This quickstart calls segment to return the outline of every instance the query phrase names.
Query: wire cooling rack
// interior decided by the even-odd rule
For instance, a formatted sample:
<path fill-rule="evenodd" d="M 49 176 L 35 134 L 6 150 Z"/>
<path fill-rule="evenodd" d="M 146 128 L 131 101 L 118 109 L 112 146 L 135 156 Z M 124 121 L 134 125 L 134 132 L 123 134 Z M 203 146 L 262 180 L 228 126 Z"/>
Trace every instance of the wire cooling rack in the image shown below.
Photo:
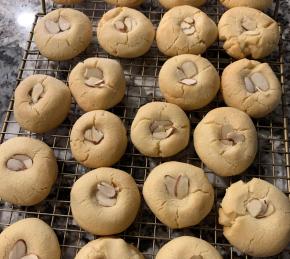
<path fill-rule="evenodd" d="M 254 163 L 244 174 L 235 177 L 223 178 L 216 176 L 202 164 L 195 152 L 191 141 L 186 149 L 173 158 L 167 159 L 152 159 L 139 154 L 130 141 L 124 157 L 114 166 L 131 174 L 135 179 L 141 191 L 146 177 L 152 168 L 162 162 L 170 160 L 178 160 L 202 167 L 215 187 L 215 204 L 209 215 L 197 226 L 180 230 L 171 230 L 157 220 L 143 201 L 139 214 L 132 226 L 119 235 L 127 241 L 136 245 L 146 258 L 153 259 L 161 246 L 171 239 L 181 235 L 193 235 L 206 240 L 216 247 L 225 258 L 252 258 L 242 254 L 230 245 L 223 236 L 221 227 L 218 223 L 218 216 L 217 211 L 226 189 L 231 183 L 240 180 L 249 180 L 253 177 L 259 177 L 279 187 L 286 195 L 290 195 L 290 169 L 287 108 L 287 103 L 290 99 L 284 79 L 283 46 L 282 40 L 279 46 L 273 54 L 264 61 L 269 63 L 281 82 L 283 93 L 281 104 L 273 113 L 265 118 L 254 121 L 258 132 L 259 144 L 258 154 Z M 82 113 L 74 101 L 69 116 L 57 129 L 45 134 L 34 134 L 19 127 L 14 118 L 13 109 L 14 98 L 12 93 L 0 137 L 0 143 L 10 138 L 18 136 L 28 136 L 42 140 L 53 149 L 58 161 L 59 173 L 57 181 L 49 197 L 37 206 L 27 207 L 15 206 L 0 200 L 0 230 L 22 218 L 31 217 L 37 217 L 48 223 L 57 234 L 61 247 L 63 259 L 73 258 L 80 248 L 95 237 L 80 229 L 72 218 L 70 207 L 70 191 L 74 182 L 89 169 L 78 164 L 72 157 L 69 144 L 69 137 L 72 126 Z M 163 100 L 158 87 L 158 73 L 166 58 L 158 50 L 155 44 L 145 56 L 134 59 L 119 59 L 124 69 L 127 82 L 126 95 L 121 103 L 110 110 L 121 118 L 129 130 L 132 121 L 139 107 L 148 102 Z M 43 12 L 36 15 L 19 70 L 16 85 L 27 76 L 34 74 L 44 74 L 51 75 L 66 82 L 72 68 L 80 61 L 93 56 L 114 58 L 105 53 L 97 43 L 95 30 L 98 21 L 105 12 L 112 8 L 103 1 L 95 0 L 87 0 L 83 4 L 70 6 L 83 12 L 90 17 L 94 28 L 94 40 L 86 51 L 72 60 L 63 62 L 53 62 L 40 55 L 33 41 L 33 32 L 35 24 L 43 16 Z M 203 56 L 210 60 L 220 73 L 232 60 L 223 50 L 220 42 L 216 42 Z M 157 26 L 164 12 L 155 0 L 147 0 L 139 9 Z M 211 104 L 200 110 L 188 113 L 193 129 L 206 113 L 216 107 L 225 106 L 219 95 Z M 217 22 L 225 9 L 215 0 L 208 0 L 207 4 L 201 9 Z M 290 247 L 274 258 L 290 258 Z M 279 6 L 279 0 L 269 14 L 273 17 L 277 17 Z M 43 0 L 43 11 L 62 7 L 58 5 L 46 7 Z M 281 34 L 284 29 L 280 26 Z"/>

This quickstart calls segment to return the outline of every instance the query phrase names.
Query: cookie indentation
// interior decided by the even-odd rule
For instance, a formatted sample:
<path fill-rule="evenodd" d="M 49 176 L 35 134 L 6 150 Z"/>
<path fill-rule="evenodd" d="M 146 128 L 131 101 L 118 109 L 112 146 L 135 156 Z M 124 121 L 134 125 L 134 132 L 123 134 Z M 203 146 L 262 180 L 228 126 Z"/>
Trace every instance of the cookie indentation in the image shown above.
<path fill-rule="evenodd" d="M 36 104 L 44 94 L 44 88 L 42 84 L 40 83 L 38 83 L 34 85 L 31 92 L 31 100 L 33 104 Z"/>
<path fill-rule="evenodd" d="M 9 253 L 8 259 L 38 259 L 39 257 L 37 255 L 33 254 L 26 255 L 27 253 L 27 248 L 26 243 L 22 240 L 18 240 L 14 245 Z"/>
<path fill-rule="evenodd" d="M 84 138 L 85 140 L 90 142 L 96 145 L 98 144 L 103 140 L 104 136 L 103 132 L 101 130 L 97 129 L 94 126 L 86 130 L 84 134 Z"/>
<path fill-rule="evenodd" d="M 179 199 L 183 199 L 184 198 L 188 195 L 189 191 L 189 177 L 180 175 L 176 178 L 169 175 L 165 175 L 164 180 L 164 181 L 166 188 L 167 191 L 170 195 Z"/>
<path fill-rule="evenodd" d="M 227 124 L 227 125 L 222 126 L 221 131 L 221 136 L 220 141 L 225 145 L 233 146 L 237 144 L 245 141 L 245 136 L 242 134 L 238 132 L 234 131 L 234 130 L 231 125 Z"/>
<path fill-rule="evenodd" d="M 256 30 L 257 26 L 257 25 L 256 21 L 249 17 L 243 17 L 242 21 L 241 22 L 241 27 L 246 31 L 252 31 Z"/>
<path fill-rule="evenodd" d="M 57 34 L 57 33 L 69 30 L 71 26 L 70 22 L 61 16 L 60 16 L 57 22 L 55 22 L 51 20 L 46 20 L 45 22 L 45 26 L 48 32 L 52 34 Z"/>
<path fill-rule="evenodd" d="M 107 207 L 111 207 L 115 205 L 117 200 L 116 198 L 118 189 L 113 186 L 112 185 L 105 182 L 102 182 L 97 185 L 97 187 L 96 198 L 98 203 L 102 206 Z"/>
<path fill-rule="evenodd" d="M 198 82 L 197 81 L 194 77 L 198 72 L 197 68 L 194 62 L 190 61 L 186 61 L 179 67 L 177 67 L 177 69 L 176 74 L 178 78 L 180 83 L 188 85 L 194 85 Z"/>
<path fill-rule="evenodd" d="M 119 31 L 125 33 L 127 33 L 133 30 L 133 29 L 137 24 L 135 20 L 136 19 L 134 19 L 130 17 L 125 17 L 123 20 L 119 20 L 114 23 L 115 28 Z"/>
<path fill-rule="evenodd" d="M 252 199 L 247 203 L 246 208 L 247 212 L 253 217 L 256 218 L 260 218 L 268 216 L 274 212 L 274 208 L 272 204 L 268 201 L 264 199 Z"/>
<path fill-rule="evenodd" d="M 162 140 L 167 138 L 171 135 L 173 134 L 174 130 L 173 123 L 170 121 L 166 120 L 162 120 L 156 121 L 156 120 L 152 122 L 150 126 L 150 130 L 152 134 L 153 138 Z"/>
<path fill-rule="evenodd" d="M 196 30 L 194 26 L 195 22 L 195 20 L 191 17 L 186 17 L 181 23 L 180 25 L 181 29 L 182 30 L 184 34 L 189 35 L 187 36 L 194 34 Z"/>
<path fill-rule="evenodd" d="M 267 80 L 263 74 L 259 72 L 256 72 L 249 76 L 246 76 L 244 79 L 245 86 L 246 90 L 250 93 L 254 93 L 257 91 L 265 91 L 269 90 L 269 84 Z"/>
<path fill-rule="evenodd" d="M 84 75 L 85 79 L 85 84 L 91 87 L 104 87 L 105 85 L 104 83 L 103 72 L 101 69 L 97 68 L 86 68 Z"/>
<path fill-rule="evenodd" d="M 28 169 L 32 167 L 33 163 L 32 159 L 29 156 L 25 155 L 14 155 L 8 160 L 6 165 L 9 170 L 14 171 L 20 171 Z"/>

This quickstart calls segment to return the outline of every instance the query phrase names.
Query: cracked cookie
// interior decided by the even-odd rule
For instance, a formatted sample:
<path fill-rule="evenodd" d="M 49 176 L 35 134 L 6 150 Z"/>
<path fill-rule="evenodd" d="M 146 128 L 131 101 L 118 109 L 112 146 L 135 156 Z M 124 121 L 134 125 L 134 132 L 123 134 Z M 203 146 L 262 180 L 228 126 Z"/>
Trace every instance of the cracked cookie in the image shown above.
<path fill-rule="evenodd" d="M 260 59 L 269 55 L 277 48 L 279 41 L 279 31 L 277 22 L 259 10 L 247 7 L 236 7 L 229 10 L 223 14 L 218 24 L 219 36 L 220 40 L 224 42 L 223 47 L 229 55 L 237 59 L 241 59 L 250 56 L 256 59 Z"/>
<path fill-rule="evenodd" d="M 164 8 L 169 9 L 177 6 L 186 5 L 198 7 L 202 5 L 207 1 L 205 0 L 159 0 L 159 2 Z"/>
<path fill-rule="evenodd" d="M 257 150 L 257 133 L 254 125 L 250 117 L 245 113 L 237 109 L 229 107 L 223 107 L 214 109 L 207 113 L 194 130 L 194 146 L 197 153 L 200 158 L 205 164 L 209 168 L 215 173 L 221 176 L 229 176 L 241 174 L 243 172 L 249 167 L 254 160 Z"/>
<path fill-rule="evenodd" d="M 55 128 L 61 124 L 69 112 L 71 103 L 71 94 L 69 89 L 62 81 L 47 75 L 31 75 L 22 81 L 16 89 L 15 93 L 14 112 L 16 121 L 20 124 L 20 126 L 27 130 L 38 133 L 43 133 Z"/>
<path fill-rule="evenodd" d="M 220 0 L 220 1 L 225 7 L 230 8 L 244 6 L 253 8 L 257 9 L 264 10 L 271 7 L 273 3 L 273 0 L 238 0 L 240 1 L 234 0 Z"/>
<path fill-rule="evenodd" d="M 209 243 L 201 239 L 190 236 L 182 236 L 173 239 L 164 245 L 158 252 L 155 259 L 186 259 L 184 258 L 193 259 L 222 259 L 222 258 L 218 251 Z"/>
<path fill-rule="evenodd" d="M 72 214 L 75 220 L 82 228 L 91 233 L 98 235 L 110 235 L 122 232 L 130 226 L 134 220 L 138 212 L 140 205 L 140 196 L 138 188 L 132 176 L 123 171 L 114 168 L 102 167 L 89 172 L 79 178 L 74 184 L 71 191 L 71 204 Z"/>
<path fill-rule="evenodd" d="M 78 253 L 75 258 L 76 259 L 92 258 L 101 259 L 144 259 L 143 255 L 140 252 L 137 248 L 130 244 L 126 243 L 123 239 L 119 238 L 99 238 L 92 241 L 85 245 Z"/>
<path fill-rule="evenodd" d="M 169 227 L 174 229 L 187 227 L 199 224 L 202 219 L 209 213 L 213 205 L 214 199 L 214 191 L 205 174 L 202 169 L 189 164 L 171 161 L 173 162 L 167 162 L 157 166 L 151 171 L 144 184 L 143 191 L 144 198 L 149 207 L 157 218 L 164 224 Z"/>
<path fill-rule="evenodd" d="M 57 166 L 56 159 L 52 150 L 44 143 L 38 140 L 25 137 L 16 137 L 8 140 L 0 145 L 0 198 L 13 204 L 24 206 L 30 206 L 39 203 L 47 197 L 57 177 Z"/>
<path fill-rule="evenodd" d="M 231 244 L 243 252 L 254 257 L 264 257 L 273 256 L 281 252 L 287 246 L 290 241 L 290 203 L 288 197 L 272 184 L 257 178 L 253 178 L 250 182 L 246 183 L 239 181 L 233 184 L 227 189 L 219 210 L 219 223 L 224 226 L 224 235 Z"/>
<path fill-rule="evenodd" d="M 118 104 L 122 99 L 125 93 L 126 82 L 123 70 L 119 62 L 112 59 L 100 58 L 89 58 L 79 63 L 74 67 L 69 76 L 69 86 L 74 98 L 80 107 L 85 111 L 89 111 L 102 109 L 106 110 Z"/>
<path fill-rule="evenodd" d="M 124 7 L 136 7 L 143 3 L 145 1 L 143 0 L 104 0 L 108 3 L 112 5 Z"/>
<path fill-rule="evenodd" d="M 147 52 L 150 48 L 154 39 L 155 33 L 153 25 L 147 17 L 137 10 L 125 7 L 120 7 L 109 10 L 107 13 L 105 13 L 99 22 L 97 30 L 97 35 L 99 43 L 103 49 L 111 55 L 126 58 L 132 58 L 141 56 Z"/>
<path fill-rule="evenodd" d="M 222 76 L 221 90 L 225 103 L 229 106 L 234 107 L 245 112 L 250 116 L 256 118 L 263 117 L 272 112 L 276 108 L 280 101 L 282 92 L 280 83 L 275 74 L 269 65 L 269 64 L 246 59 L 242 59 L 231 64 L 224 69 Z"/>
<path fill-rule="evenodd" d="M 152 102 L 146 104 L 139 109 L 131 125 L 131 140 L 134 145 L 139 151 L 141 153 L 147 156 L 154 157 L 167 157 L 175 155 L 186 147 L 189 141 L 190 127 L 190 123 L 188 118 L 182 109 L 177 106 L 178 105 L 162 102 Z"/>
<path fill-rule="evenodd" d="M 92 26 L 88 17 L 80 11 L 68 8 L 59 8 L 47 14 L 37 22 L 34 32 L 34 41 L 41 54 L 51 60 L 67 60 L 76 56 L 86 49 L 90 43 L 92 36 Z"/>
<path fill-rule="evenodd" d="M 77 120 L 73 126 L 70 137 L 70 144 L 72 153 L 75 159 L 80 163 L 91 168 L 96 168 L 106 166 L 110 166 L 119 161 L 125 152 L 127 145 L 127 140 L 126 129 L 119 117 L 107 111 L 101 110 L 96 110 L 84 114 Z"/>
<path fill-rule="evenodd" d="M 201 108 L 205 106 L 213 100 L 219 90 L 220 82 L 219 75 L 214 66 L 206 59 L 199 56 L 188 54 L 182 54 L 168 59 L 163 65 L 159 74 L 159 83 L 160 91 L 168 102 L 173 103 L 185 110 L 192 110 Z"/>
<path fill-rule="evenodd" d="M 213 44 L 217 37 L 218 33 L 216 24 L 202 11 L 192 6 L 185 5 L 175 7 L 166 12 L 162 18 L 157 29 L 156 38 L 157 46 L 162 53 L 168 56 L 173 56 L 183 54 L 203 54 L 209 46 Z"/>
<path fill-rule="evenodd" d="M 27 218 L 18 221 L 5 229 L 4 229 L 0 235 L 0 258 L 19 259 L 60 259 L 61 253 L 59 243 L 56 235 L 49 225 L 48 225 L 43 221 L 37 218 Z"/>

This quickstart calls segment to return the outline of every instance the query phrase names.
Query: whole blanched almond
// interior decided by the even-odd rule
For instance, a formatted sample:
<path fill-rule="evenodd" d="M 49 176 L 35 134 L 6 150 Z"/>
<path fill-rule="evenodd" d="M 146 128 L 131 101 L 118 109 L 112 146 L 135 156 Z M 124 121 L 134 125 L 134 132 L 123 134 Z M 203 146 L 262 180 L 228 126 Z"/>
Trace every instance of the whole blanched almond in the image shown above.
<path fill-rule="evenodd" d="M 18 240 L 14 245 L 9 253 L 8 258 L 9 259 L 22 259 L 26 254 L 27 249 L 26 244 L 23 240 Z"/>
<path fill-rule="evenodd" d="M 48 32 L 52 34 L 56 34 L 60 32 L 59 24 L 55 22 L 50 20 L 46 20 L 45 22 L 45 26 Z"/>
<path fill-rule="evenodd" d="M 269 89 L 269 85 L 267 80 L 262 73 L 256 72 L 251 75 L 251 79 L 256 88 L 260 89 L 258 90 L 267 91 Z"/>

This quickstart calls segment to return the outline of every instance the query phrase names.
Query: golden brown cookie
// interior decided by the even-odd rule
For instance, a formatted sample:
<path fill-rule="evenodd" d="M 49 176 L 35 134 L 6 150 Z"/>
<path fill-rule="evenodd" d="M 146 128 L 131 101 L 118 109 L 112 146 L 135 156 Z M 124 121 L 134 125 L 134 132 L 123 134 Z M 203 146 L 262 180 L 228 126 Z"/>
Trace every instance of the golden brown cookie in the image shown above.
<path fill-rule="evenodd" d="M 235 0 L 220 0 L 221 3 L 228 8 L 243 6 L 249 7 L 257 9 L 264 10 L 272 6 L 273 2 L 273 0 Z"/>

